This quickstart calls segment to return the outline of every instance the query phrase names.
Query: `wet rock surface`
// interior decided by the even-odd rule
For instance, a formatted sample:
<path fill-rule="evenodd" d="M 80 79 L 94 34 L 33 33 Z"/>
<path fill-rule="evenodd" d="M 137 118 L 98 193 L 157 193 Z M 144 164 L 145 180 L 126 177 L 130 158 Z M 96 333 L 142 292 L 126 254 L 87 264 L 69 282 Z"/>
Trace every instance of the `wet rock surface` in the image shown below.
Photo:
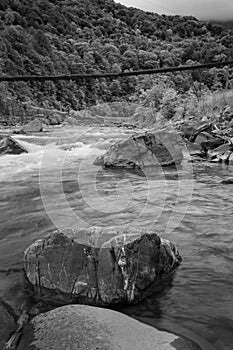
<path fill-rule="evenodd" d="M 220 181 L 221 184 L 233 184 L 233 177 L 229 177 Z"/>
<path fill-rule="evenodd" d="M 65 350 L 69 349 L 90 350 L 143 350 L 149 350 L 153 349 L 160 350 L 201 350 L 200 347 L 189 340 L 167 332 L 157 330 L 153 328 L 127 316 L 114 311 L 89 306 L 79 305 L 68 305 L 37 316 L 25 327 L 18 346 L 17 350 Z"/>
<path fill-rule="evenodd" d="M 233 128 L 226 128 L 222 127 L 220 130 L 220 127 L 213 123 L 206 123 L 194 129 L 190 136 L 185 128 L 181 128 L 183 135 L 187 140 L 187 147 L 190 153 L 190 155 L 199 157 L 207 160 L 211 162 L 230 164 L 233 164 Z"/>
<path fill-rule="evenodd" d="M 23 133 L 34 133 L 41 132 L 43 131 L 43 127 L 42 122 L 40 119 L 35 119 L 33 120 L 22 128 Z"/>
<path fill-rule="evenodd" d="M 66 118 L 64 122 L 64 124 L 66 124 L 74 126 L 80 125 L 79 121 L 73 117 L 70 116 Z"/>
<path fill-rule="evenodd" d="M 13 332 L 16 330 L 16 323 L 14 318 L 10 311 L 9 307 L 6 306 L 8 305 L 0 301 L 0 349 L 3 349 L 5 343 Z"/>
<path fill-rule="evenodd" d="M 132 136 L 126 140 L 120 141 L 111 146 L 109 150 L 103 155 L 95 160 L 94 165 L 101 165 L 105 167 L 118 167 L 142 169 L 148 166 L 166 166 L 178 163 L 182 160 L 183 156 L 181 144 L 180 145 L 181 140 L 178 133 L 166 131 L 160 131 L 156 132 L 146 132 L 142 134 L 137 134 Z"/>
<path fill-rule="evenodd" d="M 1 138 L 0 139 L 0 155 L 11 154 L 15 154 L 28 153 L 26 149 L 17 142 L 13 137 L 9 136 L 5 136 Z"/>
<path fill-rule="evenodd" d="M 36 296 L 41 299 L 48 300 L 65 304 L 70 303 L 80 303 L 94 305 L 108 305 L 120 303 L 135 303 L 143 299 L 152 292 L 161 291 L 171 279 L 173 273 L 180 263 L 181 258 L 175 246 L 170 242 L 159 237 L 154 233 L 147 233 L 136 230 L 117 231 L 117 229 L 91 228 L 69 230 L 62 232 L 56 231 L 37 241 L 26 250 L 24 260 L 24 268 L 26 277 Z"/>

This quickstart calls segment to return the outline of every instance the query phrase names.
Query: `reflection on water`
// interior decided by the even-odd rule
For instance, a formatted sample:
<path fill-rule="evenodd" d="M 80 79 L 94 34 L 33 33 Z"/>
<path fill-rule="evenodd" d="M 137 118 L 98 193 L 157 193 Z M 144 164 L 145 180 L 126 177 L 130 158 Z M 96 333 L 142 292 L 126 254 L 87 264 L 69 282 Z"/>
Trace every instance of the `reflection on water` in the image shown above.
<path fill-rule="evenodd" d="M 191 163 L 187 156 L 179 169 L 148 169 L 144 177 L 132 172 L 105 170 L 92 165 L 93 160 L 100 155 L 117 139 L 128 137 L 131 132 L 108 128 L 79 128 L 61 129 L 53 133 L 47 133 L 37 136 L 17 136 L 18 140 L 28 149 L 29 153 L 16 156 L 2 156 L 0 162 L 0 174 L 1 190 L 0 203 L 0 296 L 14 307 L 23 303 L 24 296 L 22 288 L 22 262 L 23 252 L 31 242 L 41 237 L 55 227 L 71 226 L 71 224 L 109 226 L 143 226 L 176 243 L 183 258 L 182 263 L 176 274 L 171 287 L 160 295 L 153 295 L 139 305 L 121 308 L 121 311 L 159 328 L 169 330 L 197 340 L 206 350 L 233 350 L 233 287 L 232 252 L 233 248 L 232 219 L 233 198 L 231 194 L 232 186 L 219 184 L 220 179 L 230 176 L 233 167 L 205 163 L 207 162 Z"/>

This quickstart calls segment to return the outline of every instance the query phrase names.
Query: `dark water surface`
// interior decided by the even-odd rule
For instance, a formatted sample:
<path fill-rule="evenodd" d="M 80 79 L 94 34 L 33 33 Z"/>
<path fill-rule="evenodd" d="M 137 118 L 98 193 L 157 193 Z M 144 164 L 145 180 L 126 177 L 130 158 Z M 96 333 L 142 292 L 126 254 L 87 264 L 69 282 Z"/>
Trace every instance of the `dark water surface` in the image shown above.
<path fill-rule="evenodd" d="M 191 163 L 187 154 L 178 172 L 174 169 L 147 169 L 146 178 L 132 172 L 104 170 L 92 165 L 93 160 L 104 152 L 115 140 L 129 136 L 132 131 L 109 128 L 80 127 L 75 129 L 62 128 L 36 136 L 17 136 L 18 141 L 27 148 L 29 154 L 1 156 L 0 162 L 0 297 L 12 305 L 17 304 L 19 310 L 24 298 L 22 287 L 22 265 L 23 251 L 34 241 L 53 229 L 74 225 L 123 226 L 143 226 L 176 243 L 183 258 L 183 262 L 175 275 L 172 286 L 159 296 L 154 295 L 138 305 L 120 309 L 124 312 L 158 328 L 165 329 L 184 335 L 196 340 L 205 350 L 233 350 L 233 215 L 232 185 L 218 184 L 221 179 L 231 176 L 233 168 L 204 162 Z"/>

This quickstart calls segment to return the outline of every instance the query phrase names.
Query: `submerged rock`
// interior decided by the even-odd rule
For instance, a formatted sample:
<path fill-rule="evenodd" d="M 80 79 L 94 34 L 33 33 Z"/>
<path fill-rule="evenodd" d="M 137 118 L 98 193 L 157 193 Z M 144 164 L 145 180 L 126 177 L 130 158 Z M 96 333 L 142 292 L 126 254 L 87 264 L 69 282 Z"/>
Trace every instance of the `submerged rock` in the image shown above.
<path fill-rule="evenodd" d="M 40 119 L 35 119 L 33 120 L 22 128 L 22 131 L 27 134 L 28 133 L 42 132 L 43 131 L 43 127 L 42 122 Z"/>
<path fill-rule="evenodd" d="M 32 286 L 36 296 L 43 299 L 49 299 L 54 302 L 70 303 L 74 302 L 95 305 L 106 305 L 118 303 L 137 303 L 152 292 L 161 291 L 170 281 L 172 275 L 180 263 L 181 258 L 175 246 L 170 242 L 159 237 L 153 233 L 146 233 L 140 229 L 120 231 L 111 228 L 108 230 L 104 228 L 91 228 L 87 229 L 68 230 L 64 232 L 56 231 L 37 241 L 26 250 L 24 258 L 24 268 L 28 282 Z"/>
<path fill-rule="evenodd" d="M 111 146 L 105 154 L 95 160 L 94 165 L 101 165 L 105 167 L 119 167 L 143 169 L 148 166 L 166 166 L 175 164 L 180 162 L 183 157 L 182 148 L 180 144 L 181 140 L 177 133 L 164 131 L 160 131 L 156 132 L 146 132 L 142 134 L 133 135 L 129 139 L 118 142 Z"/>
<path fill-rule="evenodd" d="M 26 149 L 17 142 L 13 137 L 9 136 L 2 137 L 4 138 L 0 140 L 0 155 L 11 154 L 15 154 L 28 153 Z"/>
<path fill-rule="evenodd" d="M 65 350 L 69 349 L 88 350 L 149 350 L 153 349 L 160 350 L 202 350 L 199 346 L 190 340 L 181 337 L 164 331 L 160 331 L 148 325 L 146 325 L 136 320 L 118 312 L 101 308 L 81 305 L 69 305 L 58 308 L 35 317 L 25 328 L 18 345 L 17 350 Z"/>

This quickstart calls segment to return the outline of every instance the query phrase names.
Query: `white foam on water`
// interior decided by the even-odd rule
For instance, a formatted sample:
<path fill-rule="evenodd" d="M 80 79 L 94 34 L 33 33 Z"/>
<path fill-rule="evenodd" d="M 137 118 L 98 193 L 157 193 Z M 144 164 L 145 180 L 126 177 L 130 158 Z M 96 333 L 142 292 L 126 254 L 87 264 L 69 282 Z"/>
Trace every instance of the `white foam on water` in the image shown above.
<path fill-rule="evenodd" d="M 39 151 L 43 149 L 43 146 L 32 143 L 27 142 L 22 140 L 18 140 L 17 138 L 13 138 L 29 153 L 34 153 Z"/>
<path fill-rule="evenodd" d="M 18 143 L 26 149 L 28 153 L 23 153 L 19 155 L 5 155 L 0 157 L 0 181 L 7 181 L 24 179 L 29 176 L 34 172 L 37 174 L 41 170 L 41 166 L 45 166 L 46 170 L 51 170 L 55 168 L 66 166 L 72 166 L 72 163 L 85 158 L 91 158 L 96 157 L 104 153 L 111 146 L 111 142 L 101 139 L 97 142 L 86 144 L 80 141 L 73 143 L 65 143 L 61 145 L 52 142 L 45 145 L 39 145 L 22 140 L 21 138 L 15 137 Z"/>
<path fill-rule="evenodd" d="M 20 134 L 15 135 L 11 136 L 18 140 L 23 139 L 48 139 L 52 137 L 54 137 L 49 134 L 35 135 L 32 134 L 30 135 Z"/>
<path fill-rule="evenodd" d="M 83 146 L 77 145 L 73 145 L 70 150 L 71 153 L 70 156 L 73 157 L 75 156 L 81 159 L 91 156 L 93 157 L 94 155 L 98 156 L 104 153 L 109 147 L 109 145 L 108 145 L 103 142 L 103 143 L 84 144 Z"/>
<path fill-rule="evenodd" d="M 60 145 L 61 144 L 58 144 L 58 148 L 65 151 L 69 151 L 74 149 L 75 148 L 80 148 L 86 145 L 82 142 L 76 142 L 74 143 L 64 143 Z"/>
<path fill-rule="evenodd" d="M 51 174 L 53 170 L 58 169 L 59 166 L 63 169 L 72 168 L 73 164 L 77 167 L 77 162 L 87 159 L 87 164 L 91 164 L 94 159 L 107 151 L 112 144 L 121 139 L 126 137 L 127 131 L 111 128 L 102 128 L 98 129 L 87 127 L 65 127 L 56 130 L 52 129 L 50 133 L 42 133 L 39 135 L 13 135 L 12 137 L 22 146 L 26 149 L 28 153 L 23 153 L 19 155 L 8 155 L 0 156 L 0 181 L 8 181 L 23 180 L 33 175 L 38 175 L 42 166 Z"/>

